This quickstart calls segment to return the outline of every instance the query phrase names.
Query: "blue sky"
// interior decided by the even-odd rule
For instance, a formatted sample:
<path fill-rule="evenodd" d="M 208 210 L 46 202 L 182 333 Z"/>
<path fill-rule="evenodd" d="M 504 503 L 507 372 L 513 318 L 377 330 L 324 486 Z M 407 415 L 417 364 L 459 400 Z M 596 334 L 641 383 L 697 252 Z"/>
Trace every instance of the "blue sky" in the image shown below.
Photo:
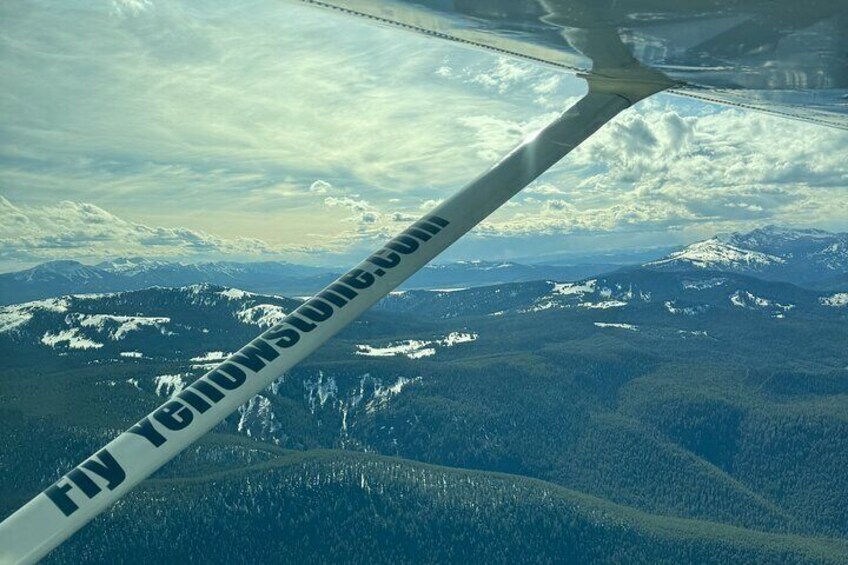
<path fill-rule="evenodd" d="M 584 92 L 583 81 L 554 70 L 276 0 L 240 2 L 88 1 L 7 0 L 0 5 L 0 213 L 0 270 L 12 270 L 50 259 L 70 258 L 88 262 L 129 255 L 188 260 L 230 259 L 247 260 L 284 259 L 302 263 L 346 265 L 477 175 L 528 134 L 552 119 Z M 445 257 L 497 259 L 569 251 L 591 252 L 686 243 L 723 231 L 747 229 L 770 223 L 848 230 L 848 132 L 662 95 L 627 111 L 522 193 L 456 247 Z"/>

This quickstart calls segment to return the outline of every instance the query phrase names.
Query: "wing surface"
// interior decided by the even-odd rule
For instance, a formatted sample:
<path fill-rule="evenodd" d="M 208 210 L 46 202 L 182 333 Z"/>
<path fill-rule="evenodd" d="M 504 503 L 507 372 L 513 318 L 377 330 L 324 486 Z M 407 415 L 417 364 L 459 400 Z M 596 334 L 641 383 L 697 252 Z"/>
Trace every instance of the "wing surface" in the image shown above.
<path fill-rule="evenodd" d="M 776 114 L 848 130 L 848 9 L 842 0 L 565 0 L 297 0 L 309 4 L 360 16 L 384 24 L 581 73 L 597 72 L 608 56 L 620 61 L 625 54 L 647 68 L 655 69 L 679 84 L 671 91 L 679 95 Z"/>

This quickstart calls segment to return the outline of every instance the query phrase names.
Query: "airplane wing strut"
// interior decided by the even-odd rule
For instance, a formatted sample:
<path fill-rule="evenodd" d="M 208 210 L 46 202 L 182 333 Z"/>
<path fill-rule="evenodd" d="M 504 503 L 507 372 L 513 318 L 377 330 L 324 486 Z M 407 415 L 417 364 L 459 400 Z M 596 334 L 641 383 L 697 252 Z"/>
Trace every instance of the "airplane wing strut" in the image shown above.
<path fill-rule="evenodd" d="M 655 81 L 602 79 L 589 77 L 589 93 L 549 125 L 529 137 L 482 175 L 417 221 L 356 266 L 215 368 L 180 392 L 65 475 L 0 524 L 0 563 L 34 563 L 146 478 L 276 380 L 461 237 L 618 114 L 637 101 L 671 85 Z"/>

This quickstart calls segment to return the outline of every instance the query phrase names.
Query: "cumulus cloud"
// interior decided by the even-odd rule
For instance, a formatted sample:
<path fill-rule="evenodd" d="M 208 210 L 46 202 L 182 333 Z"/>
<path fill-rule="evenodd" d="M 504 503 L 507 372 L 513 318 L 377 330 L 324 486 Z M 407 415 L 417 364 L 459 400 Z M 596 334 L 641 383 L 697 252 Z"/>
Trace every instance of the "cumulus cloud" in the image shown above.
<path fill-rule="evenodd" d="M 491 219 L 474 232 L 476 238 L 523 239 L 546 236 L 583 234 L 689 232 L 692 239 L 720 231 L 748 229 L 770 223 L 800 226 L 823 225 L 844 229 L 848 211 L 848 165 L 841 156 L 848 147 L 848 135 L 840 131 L 749 112 L 718 108 L 697 117 L 684 115 L 671 104 L 652 102 L 623 114 L 527 190 L 520 210 Z"/>
<path fill-rule="evenodd" d="M 251 248 L 271 252 L 304 242 L 331 251 L 358 249 L 384 237 L 442 201 L 524 139 L 558 116 L 586 88 L 582 81 L 547 68 L 365 24 L 354 19 L 269 0 L 260 0 L 245 8 L 217 2 L 199 9 L 192 2 L 135 0 L 74 3 L 73 18 L 63 3 L 8 1 L 0 25 L 0 73 L 4 78 L 4 119 L 0 121 L 0 184 L 12 203 L 3 201 L 4 254 L 45 257 L 120 249 L 157 249 L 159 253 L 228 253 Z M 625 243 L 640 233 L 741 229 L 758 223 L 837 224 L 848 218 L 848 134 L 841 131 L 660 95 L 620 115 L 475 232 L 479 241 L 499 238 L 490 248 L 503 247 L 510 236 L 519 248 L 526 237 L 584 233 L 628 233 Z"/>
<path fill-rule="evenodd" d="M 361 198 L 344 196 L 346 197 L 325 197 L 324 202 L 328 208 L 341 208 L 351 212 L 343 221 L 355 224 L 353 232 L 346 230 L 334 238 L 335 244 L 345 244 L 350 245 L 357 240 L 371 240 L 380 235 L 386 235 L 390 233 L 388 226 L 393 218 L 384 214 L 375 206 Z"/>
<path fill-rule="evenodd" d="M 418 216 L 401 212 L 393 212 L 390 217 L 393 222 L 404 222 L 404 223 L 417 221 Z"/>
<path fill-rule="evenodd" d="M 346 197 L 328 197 L 324 199 L 324 203 L 329 207 L 341 207 L 346 208 L 354 212 L 361 213 L 367 212 L 373 210 L 373 206 L 365 200 L 344 196 Z"/>
<path fill-rule="evenodd" d="M 441 199 L 429 199 L 422 202 L 419 206 L 419 210 L 424 211 L 430 211 L 442 203 L 444 201 Z"/>
<path fill-rule="evenodd" d="M 471 78 L 472 81 L 485 87 L 493 89 L 502 94 L 506 92 L 514 85 L 524 83 L 538 69 L 526 62 L 504 57 L 500 57 L 494 67 L 482 72 L 478 73 Z"/>
<path fill-rule="evenodd" d="M 543 205 L 545 210 L 550 211 L 563 211 L 565 210 L 572 211 L 576 208 L 573 205 L 563 200 L 557 199 L 546 201 Z"/>
<path fill-rule="evenodd" d="M 227 256 L 246 258 L 270 257 L 306 251 L 305 247 L 273 246 L 262 240 L 251 238 L 222 238 L 206 232 L 180 227 L 148 226 L 121 218 L 91 203 L 63 201 L 43 206 L 18 207 L 4 197 L 0 197 L 0 261 L 5 265 L 25 264 L 55 259 L 101 260 L 106 257 L 134 255 L 180 259 L 206 259 Z"/>
<path fill-rule="evenodd" d="M 542 183 L 544 184 L 533 185 L 523 190 L 523 192 L 527 194 L 535 194 L 547 196 L 556 195 L 561 195 L 565 193 L 562 189 L 547 183 Z"/>

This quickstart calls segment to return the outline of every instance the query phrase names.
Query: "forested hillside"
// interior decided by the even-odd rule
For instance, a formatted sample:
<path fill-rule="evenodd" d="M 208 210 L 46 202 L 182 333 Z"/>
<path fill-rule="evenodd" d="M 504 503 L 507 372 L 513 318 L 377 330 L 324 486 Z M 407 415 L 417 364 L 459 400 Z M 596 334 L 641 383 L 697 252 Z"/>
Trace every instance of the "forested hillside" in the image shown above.
<path fill-rule="evenodd" d="M 344 553 L 352 562 L 463 561 L 558 562 L 563 554 L 573 562 L 848 563 L 848 376 L 848 311 L 840 295 L 725 273 L 653 272 L 637 269 L 573 283 L 531 282 L 449 291 L 398 292 L 229 418 L 198 448 L 193 448 L 56 553 L 53 562 L 71 562 L 80 554 L 93 563 L 168 560 L 178 550 L 186 561 L 247 562 L 282 554 L 289 562 L 319 562 Z M 300 302 L 205 285 L 59 298 L 2 308 L 0 346 L 6 359 L 0 395 L 1 512 L 7 514 Z"/>

